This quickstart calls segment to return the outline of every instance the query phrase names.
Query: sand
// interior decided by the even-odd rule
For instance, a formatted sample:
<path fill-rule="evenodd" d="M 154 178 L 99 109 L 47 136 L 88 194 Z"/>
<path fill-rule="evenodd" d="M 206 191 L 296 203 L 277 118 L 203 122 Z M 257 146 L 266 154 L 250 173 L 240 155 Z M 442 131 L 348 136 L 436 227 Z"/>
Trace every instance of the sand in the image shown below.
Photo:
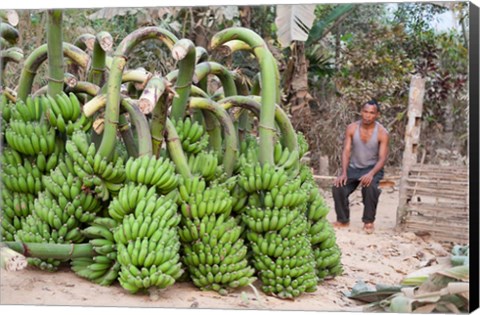
<path fill-rule="evenodd" d="M 430 264 L 435 264 L 437 259 L 450 255 L 448 250 L 439 243 L 425 238 L 421 238 L 410 232 L 397 231 L 395 227 L 396 214 L 398 203 L 398 191 L 396 187 L 385 188 L 379 200 L 375 233 L 368 235 L 362 229 L 363 223 L 361 222 L 362 208 L 360 192 L 356 191 L 351 198 L 352 209 L 351 227 L 336 230 L 337 242 L 342 251 L 343 275 L 319 284 L 317 292 L 307 293 L 293 301 L 279 299 L 263 294 L 258 283 L 255 283 L 256 291 L 250 287 L 241 288 L 225 296 L 221 296 L 214 292 L 202 292 L 190 283 L 178 283 L 164 290 L 146 294 L 131 295 L 118 284 L 107 287 L 97 285 L 77 276 L 66 267 L 53 273 L 41 271 L 32 267 L 16 272 L 1 271 L 0 306 L 4 315 L 6 310 L 30 310 L 31 308 L 17 308 L 16 305 L 31 306 L 39 306 L 32 309 L 35 314 L 59 312 L 63 314 L 77 311 L 102 310 L 96 307 L 114 307 L 115 312 L 124 314 L 130 308 L 135 307 L 135 313 L 149 311 L 158 313 L 163 308 L 170 313 L 183 313 L 189 310 L 196 310 L 195 314 L 217 313 L 216 310 L 249 310 L 248 315 L 254 310 L 269 310 L 333 312 L 359 312 L 364 303 L 345 297 L 344 293 L 349 292 L 359 279 L 371 285 L 382 284 L 398 284 L 408 274 Z M 330 221 L 336 220 L 331 195 L 328 191 L 321 190 L 332 209 L 328 216 Z M 53 306 L 92 306 L 96 308 L 72 307 L 63 308 L 42 306 Z M 239 312 L 228 311 L 235 315 Z M 252 313 L 265 314 L 256 311 Z"/>

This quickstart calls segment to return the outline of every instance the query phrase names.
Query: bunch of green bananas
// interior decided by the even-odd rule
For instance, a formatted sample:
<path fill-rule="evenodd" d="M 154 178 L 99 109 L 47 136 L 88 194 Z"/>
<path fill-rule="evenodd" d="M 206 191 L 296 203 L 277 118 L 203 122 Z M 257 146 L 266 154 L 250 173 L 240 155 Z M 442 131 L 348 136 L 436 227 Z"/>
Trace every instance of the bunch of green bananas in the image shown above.
<path fill-rule="evenodd" d="M 1 113 L 0 117 L 1 121 L 0 120 L 1 126 L 2 140 L 3 142 L 3 135 L 11 118 L 12 109 L 14 105 L 13 103 L 9 101 L 7 97 L 4 93 L 0 93 L 0 113 Z"/>
<path fill-rule="evenodd" d="M 2 210 L 3 214 L 1 219 L 2 231 L 2 238 L 7 241 L 14 241 L 16 232 L 21 229 L 26 217 L 32 212 L 35 198 L 33 194 L 28 194 L 13 192 L 7 189 L 2 189 Z"/>
<path fill-rule="evenodd" d="M 277 142 L 274 147 L 274 160 L 275 164 L 277 167 L 281 167 L 287 170 L 293 167 L 296 161 L 300 160 L 300 155 L 298 150 L 296 150 L 290 151 L 286 146 L 285 148 L 278 142 Z"/>
<path fill-rule="evenodd" d="M 217 185 L 212 185 L 207 188 L 205 181 L 196 179 L 198 180 L 190 180 L 183 183 L 178 187 L 179 195 L 179 201 L 181 210 L 183 217 L 191 219 L 198 218 L 202 218 L 207 215 L 216 214 L 224 214 L 229 215 L 231 211 L 232 203 L 229 190 L 223 186 Z"/>
<path fill-rule="evenodd" d="M 95 196 L 94 192 L 87 189 L 86 188 L 83 181 L 69 170 L 67 164 L 62 162 L 52 171 L 51 171 L 49 176 L 43 176 L 42 181 L 45 187 L 45 191 L 54 197 L 64 212 L 70 213 L 74 215 L 76 220 L 82 223 L 90 223 L 103 208 L 100 200 Z"/>
<path fill-rule="evenodd" d="M 96 217 L 88 227 L 82 230 L 82 235 L 89 239 L 89 241 L 95 254 L 93 257 L 84 257 L 72 259 L 70 263 L 72 271 L 79 276 L 87 279 L 102 286 L 106 286 L 110 285 L 117 280 L 120 268 L 120 264 L 117 258 L 117 247 L 113 237 L 113 229 L 117 227 L 118 223 L 113 219 L 105 217 Z"/>
<path fill-rule="evenodd" d="M 243 166 L 239 175 L 239 185 L 249 194 L 261 191 L 269 191 L 276 187 L 282 187 L 289 179 L 288 175 L 283 168 L 275 167 L 267 163 L 262 166 L 250 162 L 246 162 Z"/>
<path fill-rule="evenodd" d="M 113 235 L 117 248 L 117 257 L 120 264 L 119 281 L 122 287 L 132 293 L 152 287 L 163 288 L 173 285 L 178 278 L 184 273 L 180 260 L 180 241 L 176 230 L 181 218 L 177 211 L 177 203 L 165 196 L 159 196 L 154 193 L 148 198 L 141 199 L 130 214 L 124 216 L 122 221 L 113 231 Z"/>
<path fill-rule="evenodd" d="M 175 169 L 175 164 L 170 159 L 162 157 L 157 158 L 156 156 L 145 155 L 144 156 L 137 158 L 130 157 L 125 164 L 125 172 L 127 181 L 156 187 L 161 193 L 166 194 L 172 191 L 177 187 L 179 179 Z"/>
<path fill-rule="evenodd" d="M 310 241 L 310 237 L 307 233 L 309 226 L 305 213 L 308 195 L 307 191 L 301 187 L 302 182 L 300 176 L 296 176 L 290 171 L 298 160 L 298 151 L 290 152 L 277 143 L 276 148 L 275 160 L 281 165 L 262 164 L 243 160 L 240 170 L 238 184 L 248 195 L 247 203 L 241 215 L 243 221 L 247 228 L 246 236 L 249 242 L 252 253 L 252 261 L 258 276 L 262 283 L 262 292 L 282 298 L 294 298 L 305 292 L 312 292 L 316 290 L 318 279 L 315 272 L 315 261 Z M 255 146 L 249 150 L 255 152 Z"/>
<path fill-rule="evenodd" d="M 202 290 L 212 290 L 224 295 L 233 288 L 245 286 L 251 283 L 255 280 L 253 268 L 249 266 L 247 256 L 247 248 L 242 237 L 243 228 L 238 220 L 230 216 L 233 204 L 231 194 L 233 187 L 232 182 L 218 182 L 214 181 L 207 183 L 202 177 L 195 177 L 181 183 L 179 187 L 179 198 L 178 202 L 181 208 L 182 220 L 178 231 L 183 247 L 183 261 L 194 284 Z"/>
<path fill-rule="evenodd" d="M 17 230 L 15 234 L 16 239 L 26 243 L 78 243 L 83 241 L 83 237 L 78 226 L 79 223 L 74 214 L 73 207 L 69 207 L 65 209 L 57 203 L 56 198 L 48 192 L 41 192 L 34 201 L 34 206 L 31 214 L 26 217 L 22 225 L 21 229 Z M 55 271 L 62 262 L 61 260 L 50 258 L 45 259 L 35 258 L 29 258 L 28 263 L 45 270 Z"/>
<path fill-rule="evenodd" d="M 10 113 L 11 117 L 6 121 L 15 120 L 20 120 L 26 122 L 36 121 L 40 121 L 45 113 L 45 109 L 44 104 L 42 104 L 39 97 L 33 97 L 30 95 L 26 98 L 25 102 L 21 100 L 16 100 L 15 105 L 10 107 Z"/>
<path fill-rule="evenodd" d="M 40 98 L 40 102 L 45 112 L 47 118 L 51 126 L 55 127 L 60 133 L 71 135 L 78 130 L 87 131 L 92 127 L 93 121 L 92 117 L 87 118 L 82 112 L 80 101 L 75 94 L 71 92 L 67 95 L 64 91 L 52 97 L 49 95 L 42 95 Z"/>
<path fill-rule="evenodd" d="M 27 156 L 35 156 L 41 153 L 47 156 L 55 151 L 55 129 L 46 125 L 45 123 L 34 121 L 26 121 L 15 119 L 11 119 L 5 133 L 5 137 L 8 145 L 15 150 Z"/>
<path fill-rule="evenodd" d="M 16 231 L 21 229 L 26 217 L 32 212 L 34 199 L 36 198 L 36 194 L 43 189 L 41 179 L 42 175 L 40 171 L 27 157 L 23 157 L 20 153 L 9 147 L 3 149 L 1 157 L 2 170 L 1 179 L 3 185 L 1 194 L 3 215 L 1 219 L 2 227 L 1 234 L 4 239 L 12 241 L 15 237 Z"/>
<path fill-rule="evenodd" d="M 6 188 L 12 192 L 35 195 L 43 189 L 41 178 L 42 178 L 42 173 L 36 165 L 31 163 L 28 159 L 24 159 L 23 163 L 15 164 L 10 164 L 8 163 L 3 165 L 2 180 Z"/>
<path fill-rule="evenodd" d="M 69 169 L 73 168 L 73 173 L 81 179 L 84 186 L 94 190 L 99 198 L 104 201 L 111 199 L 111 194 L 116 195 L 123 186 L 126 179 L 126 174 L 124 166 L 124 161 L 122 157 L 118 157 L 112 161 L 109 161 L 104 157 L 96 153 L 96 148 L 94 143 L 89 140 L 89 135 L 82 131 L 75 131 L 66 142 L 65 149 L 69 157 L 70 163 Z"/>
<path fill-rule="evenodd" d="M 200 153 L 202 151 L 206 149 L 209 143 L 209 139 L 208 135 L 205 131 L 205 128 L 201 124 L 196 121 L 192 121 L 192 119 L 188 116 L 182 120 L 172 120 L 173 125 L 174 125 L 177 132 L 184 151 L 187 155 Z"/>
<path fill-rule="evenodd" d="M 307 191 L 309 194 L 306 210 L 306 215 L 310 224 L 309 233 L 316 263 L 316 270 L 319 280 L 340 275 L 343 271 L 341 260 L 341 253 L 340 249 L 336 243 L 336 236 L 333 228 L 326 217 L 329 213 L 329 209 L 324 199 L 320 194 L 317 186 L 309 168 L 305 164 L 301 164 L 300 169 L 300 176 L 302 179 L 302 188 Z"/>
<path fill-rule="evenodd" d="M 203 177 L 206 181 L 210 181 L 214 179 L 222 173 L 223 173 L 223 166 L 218 164 L 218 157 L 213 151 L 207 152 L 204 151 L 197 154 L 190 154 L 188 157 L 188 163 L 191 171 L 193 175 Z"/>

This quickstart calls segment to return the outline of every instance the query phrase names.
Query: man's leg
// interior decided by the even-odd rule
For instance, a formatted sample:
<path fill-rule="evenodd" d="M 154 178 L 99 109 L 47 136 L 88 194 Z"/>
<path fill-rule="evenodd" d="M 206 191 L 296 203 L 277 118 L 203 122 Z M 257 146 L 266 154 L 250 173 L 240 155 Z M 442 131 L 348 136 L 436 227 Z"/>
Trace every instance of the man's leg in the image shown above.
<path fill-rule="evenodd" d="M 376 211 L 381 190 L 377 186 L 372 184 L 372 185 L 362 188 L 362 197 L 364 205 L 364 210 L 362 220 L 365 223 L 374 223 L 376 215 Z"/>
<path fill-rule="evenodd" d="M 365 223 L 372 223 L 375 221 L 376 213 L 379 197 L 381 193 L 381 189 L 378 188 L 380 179 L 383 178 L 383 170 L 382 170 L 376 174 L 373 179 L 372 183 L 367 187 L 362 187 L 362 197 L 364 206 L 364 210 L 362 220 Z"/>
<path fill-rule="evenodd" d="M 350 219 L 349 198 L 350 194 L 358 187 L 359 181 L 356 179 L 348 179 L 346 185 L 340 187 L 332 186 L 332 193 L 334 201 L 337 218 L 337 222 L 344 223 L 348 223 Z"/>

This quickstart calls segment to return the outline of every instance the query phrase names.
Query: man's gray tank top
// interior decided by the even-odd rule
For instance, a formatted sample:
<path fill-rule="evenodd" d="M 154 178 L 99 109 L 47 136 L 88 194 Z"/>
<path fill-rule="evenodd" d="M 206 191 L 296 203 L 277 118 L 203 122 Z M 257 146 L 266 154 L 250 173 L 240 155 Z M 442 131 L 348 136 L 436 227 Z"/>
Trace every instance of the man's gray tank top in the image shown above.
<path fill-rule="evenodd" d="M 378 159 L 379 144 L 378 143 L 378 129 L 379 123 L 375 122 L 374 130 L 370 138 L 367 143 L 363 142 L 360 137 L 360 122 L 359 122 L 353 137 L 352 145 L 352 149 L 350 161 L 350 166 L 359 169 L 364 168 L 375 165 L 377 163 Z"/>

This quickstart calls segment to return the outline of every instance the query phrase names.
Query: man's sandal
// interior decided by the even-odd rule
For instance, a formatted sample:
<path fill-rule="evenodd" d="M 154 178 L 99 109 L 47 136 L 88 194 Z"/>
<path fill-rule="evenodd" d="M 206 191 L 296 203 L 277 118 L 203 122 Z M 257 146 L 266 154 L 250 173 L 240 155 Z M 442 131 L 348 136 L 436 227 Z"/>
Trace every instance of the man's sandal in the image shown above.
<path fill-rule="evenodd" d="M 374 224 L 372 223 L 365 223 L 363 229 L 367 234 L 372 234 L 374 231 Z"/>

